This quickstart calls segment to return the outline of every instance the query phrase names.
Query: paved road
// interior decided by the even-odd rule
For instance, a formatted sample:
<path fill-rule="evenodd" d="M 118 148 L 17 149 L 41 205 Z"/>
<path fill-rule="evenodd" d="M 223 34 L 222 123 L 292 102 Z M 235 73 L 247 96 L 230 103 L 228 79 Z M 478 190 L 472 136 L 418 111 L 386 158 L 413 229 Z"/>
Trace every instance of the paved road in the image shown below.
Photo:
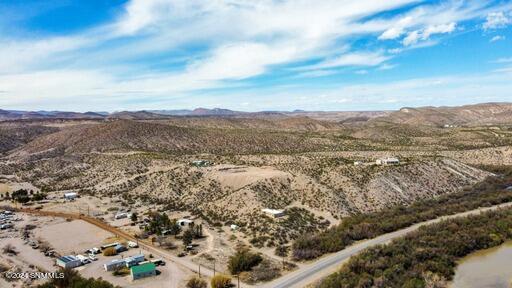
<path fill-rule="evenodd" d="M 352 256 L 367 248 L 377 245 L 386 243 L 396 238 L 402 237 L 408 233 L 417 229 L 421 226 L 436 223 L 445 220 L 465 216 L 477 214 L 483 212 L 512 206 L 511 202 L 493 206 L 464 212 L 448 216 L 444 216 L 431 220 L 419 223 L 409 227 L 368 240 L 366 240 L 350 246 L 345 249 L 333 254 L 323 257 L 316 261 L 305 265 L 301 268 L 293 272 L 273 281 L 260 286 L 266 288 L 285 288 L 304 287 L 308 284 L 312 283 L 336 271 L 343 262 L 347 260 Z"/>

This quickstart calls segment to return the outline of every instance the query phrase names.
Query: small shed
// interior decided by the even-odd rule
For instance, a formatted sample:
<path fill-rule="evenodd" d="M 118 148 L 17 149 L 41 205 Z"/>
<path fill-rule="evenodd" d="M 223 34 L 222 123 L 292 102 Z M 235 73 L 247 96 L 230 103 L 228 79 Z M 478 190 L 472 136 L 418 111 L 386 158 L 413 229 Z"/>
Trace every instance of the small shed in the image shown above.
<path fill-rule="evenodd" d="M 68 193 L 64 193 L 64 198 L 67 200 L 71 200 L 69 201 L 75 200 L 78 196 L 79 195 L 75 192 L 66 192 Z"/>
<path fill-rule="evenodd" d="M 74 256 L 70 255 L 66 256 L 63 256 L 57 259 L 56 262 L 57 265 L 63 268 L 69 268 L 69 269 L 77 267 L 82 265 L 82 264 L 81 260 Z"/>
<path fill-rule="evenodd" d="M 156 275 L 156 265 L 151 262 L 140 265 L 134 266 L 130 268 L 130 272 L 132 280 L 135 280 Z"/>

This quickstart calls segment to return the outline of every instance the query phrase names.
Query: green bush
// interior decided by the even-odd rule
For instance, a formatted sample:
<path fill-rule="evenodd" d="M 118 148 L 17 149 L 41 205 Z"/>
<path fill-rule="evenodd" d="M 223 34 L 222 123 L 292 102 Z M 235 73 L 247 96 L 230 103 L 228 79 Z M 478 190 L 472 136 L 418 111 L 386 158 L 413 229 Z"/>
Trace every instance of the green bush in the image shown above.
<path fill-rule="evenodd" d="M 231 282 L 231 278 L 228 276 L 220 274 L 219 274 L 211 278 L 211 287 L 214 288 L 227 288 L 231 287 L 232 283 Z"/>
<path fill-rule="evenodd" d="M 234 255 L 230 257 L 228 264 L 228 268 L 231 274 L 235 275 L 245 271 L 250 271 L 254 267 L 260 263 L 264 259 L 258 254 L 254 253 L 247 249 L 241 247 Z"/>

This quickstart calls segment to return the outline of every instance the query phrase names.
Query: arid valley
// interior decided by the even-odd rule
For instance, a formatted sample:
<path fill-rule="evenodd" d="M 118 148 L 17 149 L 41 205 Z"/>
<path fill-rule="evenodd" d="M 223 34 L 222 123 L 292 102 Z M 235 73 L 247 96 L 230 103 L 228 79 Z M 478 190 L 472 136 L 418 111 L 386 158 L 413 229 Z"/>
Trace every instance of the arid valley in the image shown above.
<path fill-rule="evenodd" d="M 512 103 L 490 103 L 457 107 L 404 108 L 398 111 L 384 111 L 379 113 L 357 112 L 232 113 L 218 115 L 209 110 L 201 111 L 201 115 L 174 116 L 147 112 L 127 112 L 103 116 L 84 115 L 41 117 L 14 117 L 4 113 L 4 121 L 0 123 L 0 138 L 2 157 L 0 164 L 2 206 L 16 215 L 12 225 L 2 229 L 0 246 L 10 245 L 15 252 L 0 257 L 3 269 L 16 269 L 36 271 L 54 271 L 55 260 L 42 254 L 50 251 L 59 255 L 79 254 L 88 249 L 111 243 L 137 243 L 139 247 L 110 257 L 102 255 L 77 270 L 83 277 L 99 277 L 122 287 L 183 287 L 195 273 L 211 278 L 211 273 L 230 275 L 248 287 L 265 285 L 315 263 L 312 257 L 303 257 L 296 243 L 308 235 L 317 234 L 340 225 L 347 217 L 376 213 L 444 197 L 467 190 L 512 164 Z M 114 276 L 100 267 L 108 260 L 134 255 L 137 251 L 167 261 L 155 279 L 132 283 L 128 276 Z M 257 256 L 257 266 L 235 272 L 232 259 L 238 252 Z M 2 284 L 22 287 L 39 283 L 31 280 L 6 282 L 4 278 Z M 326 276 L 318 274 L 313 282 L 302 282 L 300 286 L 312 284 Z M 508 202 L 502 200 L 479 207 Z M 339 264 L 328 268 L 335 272 Z"/>

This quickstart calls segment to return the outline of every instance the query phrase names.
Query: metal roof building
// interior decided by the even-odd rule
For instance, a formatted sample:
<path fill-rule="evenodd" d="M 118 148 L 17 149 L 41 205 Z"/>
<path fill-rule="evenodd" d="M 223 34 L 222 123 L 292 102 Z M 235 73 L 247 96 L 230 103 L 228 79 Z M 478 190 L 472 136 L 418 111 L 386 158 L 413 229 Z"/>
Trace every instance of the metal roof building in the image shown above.
<path fill-rule="evenodd" d="M 57 259 L 56 262 L 57 265 L 63 268 L 74 268 L 82 265 L 82 262 L 77 257 L 70 255 L 66 256 L 63 256 Z"/>
<path fill-rule="evenodd" d="M 130 267 L 130 272 L 132 280 L 134 280 L 157 275 L 156 274 L 156 266 L 155 264 L 150 262 L 151 263 L 146 263 L 141 265 Z"/>

